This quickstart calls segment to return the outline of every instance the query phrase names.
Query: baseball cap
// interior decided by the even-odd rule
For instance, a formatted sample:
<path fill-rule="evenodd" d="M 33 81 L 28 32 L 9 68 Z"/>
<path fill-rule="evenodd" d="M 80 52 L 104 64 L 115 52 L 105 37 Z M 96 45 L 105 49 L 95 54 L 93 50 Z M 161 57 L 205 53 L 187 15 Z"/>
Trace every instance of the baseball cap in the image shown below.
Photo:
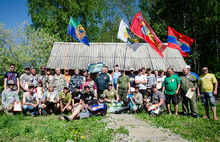
<path fill-rule="evenodd" d="M 147 68 L 147 70 L 151 70 L 151 68 Z"/>
<path fill-rule="evenodd" d="M 138 71 L 142 71 L 142 68 L 139 68 Z"/>
<path fill-rule="evenodd" d="M 105 98 L 105 94 L 100 94 L 100 97 L 98 98 L 102 99 L 103 98 L 104 99 Z"/>
<path fill-rule="evenodd" d="M 42 83 L 42 79 L 38 79 L 37 81 L 38 83 Z"/>
<path fill-rule="evenodd" d="M 152 88 L 155 88 L 156 86 L 156 84 L 154 84 L 153 83 Z"/>
<path fill-rule="evenodd" d="M 65 68 L 64 71 L 69 71 L 69 69 L 67 68 Z"/>
<path fill-rule="evenodd" d="M 80 86 L 80 85 L 77 84 L 75 87 L 76 88 L 78 88 L 79 90 Z"/>
<path fill-rule="evenodd" d="M 172 66 L 168 67 L 171 68 L 173 71 L 174 69 L 174 67 Z"/>
<path fill-rule="evenodd" d="M 113 67 L 118 67 L 118 64 L 117 64 Z"/>
<path fill-rule="evenodd" d="M 90 87 L 88 86 L 86 86 L 85 89 L 90 89 Z"/>
<path fill-rule="evenodd" d="M 130 72 L 132 69 L 134 72 L 134 68 L 130 68 Z"/>
<path fill-rule="evenodd" d="M 9 80 L 8 82 L 8 86 L 10 84 L 11 85 L 15 85 L 14 81 L 13 80 Z"/>
<path fill-rule="evenodd" d="M 64 89 L 68 89 L 69 91 L 69 87 L 68 86 L 64 86 Z"/>
<path fill-rule="evenodd" d="M 157 72 L 162 73 L 164 71 L 161 69 Z"/>
<path fill-rule="evenodd" d="M 135 88 L 131 87 L 130 90 L 132 92 L 136 91 L 135 90 Z"/>
<path fill-rule="evenodd" d="M 30 70 L 30 68 L 31 67 L 27 66 L 26 65 L 25 70 Z"/>
<path fill-rule="evenodd" d="M 28 88 L 35 87 L 34 84 L 29 84 Z"/>
<path fill-rule="evenodd" d="M 188 65 L 186 65 L 185 68 L 190 69 L 192 68 Z"/>
<path fill-rule="evenodd" d="M 50 68 L 46 68 L 47 71 L 52 70 Z"/>
<path fill-rule="evenodd" d="M 113 84 L 114 83 L 110 82 L 108 83 L 108 87 L 109 85 L 113 86 Z"/>
<path fill-rule="evenodd" d="M 46 68 L 43 66 L 42 68 L 41 66 L 41 71 L 45 71 Z"/>
<path fill-rule="evenodd" d="M 87 72 L 87 70 L 85 69 L 83 69 L 83 72 Z"/>
<path fill-rule="evenodd" d="M 123 68 L 121 68 L 120 71 L 125 71 L 125 69 Z"/>
<path fill-rule="evenodd" d="M 135 85 L 135 88 L 139 88 L 139 85 Z"/>
<path fill-rule="evenodd" d="M 54 87 L 54 85 L 52 84 L 50 84 L 49 87 Z"/>

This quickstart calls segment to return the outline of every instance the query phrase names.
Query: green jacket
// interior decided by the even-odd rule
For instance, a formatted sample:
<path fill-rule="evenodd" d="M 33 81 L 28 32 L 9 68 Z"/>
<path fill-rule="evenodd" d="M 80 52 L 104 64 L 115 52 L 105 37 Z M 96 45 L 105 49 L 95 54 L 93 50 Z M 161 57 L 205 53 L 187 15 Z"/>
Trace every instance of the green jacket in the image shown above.
<path fill-rule="evenodd" d="M 195 87 L 196 89 L 197 85 L 197 78 L 192 74 L 187 75 L 189 76 L 180 76 L 180 81 L 181 85 L 180 89 L 182 96 L 184 94 L 185 95 L 189 89 L 190 88 L 194 88 Z"/>

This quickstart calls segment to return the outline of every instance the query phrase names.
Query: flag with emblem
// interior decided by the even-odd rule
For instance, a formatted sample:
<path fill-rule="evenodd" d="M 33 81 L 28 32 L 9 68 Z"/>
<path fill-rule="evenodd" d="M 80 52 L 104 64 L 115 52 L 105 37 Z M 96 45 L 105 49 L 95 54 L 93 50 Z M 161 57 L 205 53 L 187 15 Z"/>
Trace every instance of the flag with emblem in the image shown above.
<path fill-rule="evenodd" d="M 188 55 L 190 52 L 190 48 L 194 41 L 195 40 L 191 38 L 179 33 L 169 26 L 168 29 L 168 47 L 175 49 L 178 49 L 180 52 L 182 56 L 187 57 L 188 57 Z"/>
<path fill-rule="evenodd" d="M 137 50 L 140 45 L 139 42 L 136 37 L 134 33 L 130 31 L 129 27 L 123 20 L 123 18 L 120 23 L 118 34 L 118 38 L 129 44 L 130 44 L 131 47 L 134 52 Z"/>
<path fill-rule="evenodd" d="M 152 50 L 156 51 L 162 58 L 163 56 L 162 52 L 165 50 L 166 46 L 166 44 L 165 46 L 161 40 L 160 42 L 160 40 L 157 36 L 153 30 L 145 20 L 142 15 L 141 12 L 138 12 L 135 16 L 131 24 L 130 29 L 132 32 L 141 38 L 145 40 L 145 42 L 146 42 L 154 49 Z"/>
<path fill-rule="evenodd" d="M 80 42 L 85 44 L 89 46 L 90 46 L 86 32 L 80 23 L 75 19 L 71 16 L 68 27 L 68 29 L 67 33 Z"/>

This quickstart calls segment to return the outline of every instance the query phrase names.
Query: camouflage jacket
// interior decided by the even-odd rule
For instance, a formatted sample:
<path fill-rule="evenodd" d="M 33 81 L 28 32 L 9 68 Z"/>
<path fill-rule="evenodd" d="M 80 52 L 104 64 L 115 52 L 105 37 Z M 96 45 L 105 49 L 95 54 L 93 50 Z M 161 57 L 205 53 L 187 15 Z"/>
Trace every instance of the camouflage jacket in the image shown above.
<path fill-rule="evenodd" d="M 52 79 L 51 84 L 55 85 L 54 86 L 54 90 L 58 92 L 62 91 L 64 87 L 65 85 L 66 87 L 66 81 L 64 75 L 60 74 L 60 78 L 57 78 L 59 77 L 55 74 Z"/>
<path fill-rule="evenodd" d="M 70 92 L 74 92 L 75 90 L 76 85 L 80 85 L 79 86 L 81 85 L 83 81 L 83 77 L 80 75 L 78 75 L 78 80 L 76 76 L 77 75 L 72 75 L 74 76 L 71 76 L 69 84 L 69 90 Z"/>
<path fill-rule="evenodd" d="M 182 95 L 185 95 L 189 89 L 190 88 L 194 88 L 195 87 L 196 89 L 197 85 L 197 78 L 192 74 L 187 75 L 189 76 L 180 76 L 180 81 L 181 85 L 180 90 Z"/>

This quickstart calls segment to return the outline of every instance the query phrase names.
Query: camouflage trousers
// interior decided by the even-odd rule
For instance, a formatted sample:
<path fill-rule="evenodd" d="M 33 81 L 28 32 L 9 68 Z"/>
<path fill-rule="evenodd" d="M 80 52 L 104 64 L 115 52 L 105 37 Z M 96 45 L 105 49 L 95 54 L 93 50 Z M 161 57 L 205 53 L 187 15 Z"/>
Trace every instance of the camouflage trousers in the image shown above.
<path fill-rule="evenodd" d="M 4 112 L 7 116 L 12 116 L 13 114 L 13 105 L 9 105 L 9 110 L 6 108 L 5 110 L 1 105 L 0 108 L 0 112 Z"/>
<path fill-rule="evenodd" d="M 123 88 L 118 88 L 118 92 L 119 98 L 120 101 L 124 103 L 123 104 L 127 105 L 128 103 L 127 96 L 128 90 Z"/>
<path fill-rule="evenodd" d="M 183 101 L 182 102 L 182 106 L 184 114 L 189 114 L 188 104 L 189 102 L 190 106 L 191 112 L 193 116 L 198 115 L 198 111 L 196 101 L 196 95 L 195 93 L 191 99 L 189 99 L 189 98 L 185 96 L 185 93 L 183 97 L 182 95 Z"/>

